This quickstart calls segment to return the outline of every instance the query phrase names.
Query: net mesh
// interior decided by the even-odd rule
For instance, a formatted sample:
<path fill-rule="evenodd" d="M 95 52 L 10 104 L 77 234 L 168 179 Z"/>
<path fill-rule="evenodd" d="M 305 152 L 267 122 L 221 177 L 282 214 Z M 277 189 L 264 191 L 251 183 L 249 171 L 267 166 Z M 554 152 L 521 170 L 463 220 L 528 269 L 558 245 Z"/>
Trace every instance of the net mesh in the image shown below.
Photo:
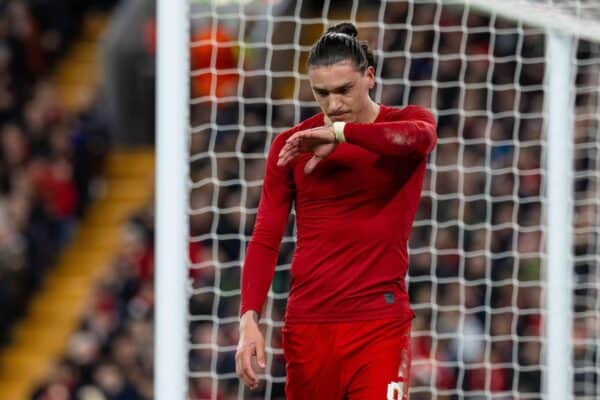
<path fill-rule="evenodd" d="M 577 74 L 575 87 L 574 172 L 574 222 L 573 255 L 574 262 L 573 315 L 573 361 L 574 393 L 581 398 L 596 398 L 600 396 L 600 207 L 600 47 L 598 43 L 580 42 L 575 63 Z"/>
<path fill-rule="evenodd" d="M 268 147 L 277 134 L 318 111 L 310 90 L 305 64 L 310 47 L 330 24 L 350 20 L 357 23 L 360 38 L 368 41 L 378 60 L 375 100 L 388 105 L 420 104 L 434 111 L 438 122 L 438 146 L 429 158 L 422 199 L 410 240 L 409 292 L 416 318 L 413 322 L 411 399 L 478 398 L 536 399 L 541 397 L 544 354 L 545 198 L 546 128 L 545 99 L 545 31 L 458 4 L 450 5 L 437 1 L 328 1 L 198 2 L 192 2 L 190 160 L 189 399 L 284 398 L 285 372 L 280 336 L 289 284 L 289 269 L 294 247 L 295 228 L 293 212 L 283 241 L 273 283 L 262 317 L 267 349 L 267 366 L 260 390 L 251 393 L 235 377 L 234 357 L 238 338 L 239 286 L 242 262 L 254 226 Z M 600 50 L 598 44 L 579 39 L 571 59 L 575 68 L 573 91 L 575 101 L 574 230 L 573 268 L 573 372 L 574 397 L 591 399 L 600 397 L 600 171 Z M 567 7 L 569 12 L 598 16 L 600 5 L 591 1 L 539 1 L 533 3 Z"/>

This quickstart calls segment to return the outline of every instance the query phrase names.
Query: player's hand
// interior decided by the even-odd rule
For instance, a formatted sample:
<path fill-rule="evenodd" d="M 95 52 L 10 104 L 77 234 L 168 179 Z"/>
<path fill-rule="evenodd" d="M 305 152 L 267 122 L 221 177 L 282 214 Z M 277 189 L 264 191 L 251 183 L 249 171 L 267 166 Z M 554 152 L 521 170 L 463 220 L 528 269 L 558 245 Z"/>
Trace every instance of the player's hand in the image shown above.
<path fill-rule="evenodd" d="M 266 365 L 265 360 L 265 349 L 264 338 L 259 328 L 257 319 L 258 317 L 255 311 L 248 311 L 241 317 L 240 328 L 240 337 L 235 357 L 236 365 L 236 372 L 239 378 L 251 389 L 257 389 L 259 382 L 257 375 L 252 366 L 252 361 L 255 356 L 258 367 L 264 369 Z"/>
<path fill-rule="evenodd" d="M 288 138 L 285 144 L 279 153 L 278 166 L 284 166 L 301 153 L 312 152 L 313 156 L 306 164 L 304 170 L 307 174 L 312 172 L 320 160 L 326 157 L 333 152 L 337 145 L 334 132 L 330 126 L 323 126 L 297 132 Z"/>

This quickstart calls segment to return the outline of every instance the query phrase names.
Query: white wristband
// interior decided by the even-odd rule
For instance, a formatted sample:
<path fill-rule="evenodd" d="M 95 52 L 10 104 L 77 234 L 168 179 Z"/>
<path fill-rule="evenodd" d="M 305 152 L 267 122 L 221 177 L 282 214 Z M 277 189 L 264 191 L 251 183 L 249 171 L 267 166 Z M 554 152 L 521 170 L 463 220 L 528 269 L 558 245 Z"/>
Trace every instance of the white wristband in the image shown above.
<path fill-rule="evenodd" d="M 333 130 L 335 136 L 335 140 L 338 142 L 346 142 L 346 140 L 344 134 L 344 128 L 346 123 L 341 121 L 337 121 L 332 124 Z"/>

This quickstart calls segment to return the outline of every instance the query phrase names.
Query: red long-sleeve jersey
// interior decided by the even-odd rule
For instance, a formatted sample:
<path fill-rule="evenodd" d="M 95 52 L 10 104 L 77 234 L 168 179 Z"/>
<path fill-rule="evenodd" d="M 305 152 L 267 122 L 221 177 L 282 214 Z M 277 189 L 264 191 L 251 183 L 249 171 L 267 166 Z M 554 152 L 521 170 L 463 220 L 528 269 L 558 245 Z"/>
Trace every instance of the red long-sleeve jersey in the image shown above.
<path fill-rule="evenodd" d="M 408 265 L 407 242 L 421 194 L 427 156 L 436 143 L 435 120 L 429 111 L 416 105 L 398 109 L 382 105 L 374 123 L 346 123 L 344 131 L 346 143 L 340 143 L 333 152 L 319 163 L 311 174 L 305 174 L 304 166 L 313 154 L 302 154 L 283 167 L 277 166 L 278 155 L 286 140 L 295 132 L 324 125 L 324 115 L 319 114 L 278 135 L 270 148 L 256 222 L 243 267 L 241 291 L 241 314 L 253 309 L 260 314 L 272 280 L 282 238 L 292 205 L 296 209 L 297 243 L 291 267 L 291 283 L 285 319 L 287 323 L 339 322 L 391 318 L 413 318 L 404 281 Z"/>

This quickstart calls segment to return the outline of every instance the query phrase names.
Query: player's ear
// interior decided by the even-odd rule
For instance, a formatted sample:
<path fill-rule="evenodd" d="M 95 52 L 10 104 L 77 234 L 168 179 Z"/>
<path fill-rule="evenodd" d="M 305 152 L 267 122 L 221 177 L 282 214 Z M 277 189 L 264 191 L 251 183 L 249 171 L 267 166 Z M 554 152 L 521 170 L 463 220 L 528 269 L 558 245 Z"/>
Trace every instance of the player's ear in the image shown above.
<path fill-rule="evenodd" d="M 375 84 L 375 71 L 373 66 L 368 66 L 365 71 L 365 77 L 367 78 L 368 82 L 368 86 L 369 90 L 374 88 Z"/>

